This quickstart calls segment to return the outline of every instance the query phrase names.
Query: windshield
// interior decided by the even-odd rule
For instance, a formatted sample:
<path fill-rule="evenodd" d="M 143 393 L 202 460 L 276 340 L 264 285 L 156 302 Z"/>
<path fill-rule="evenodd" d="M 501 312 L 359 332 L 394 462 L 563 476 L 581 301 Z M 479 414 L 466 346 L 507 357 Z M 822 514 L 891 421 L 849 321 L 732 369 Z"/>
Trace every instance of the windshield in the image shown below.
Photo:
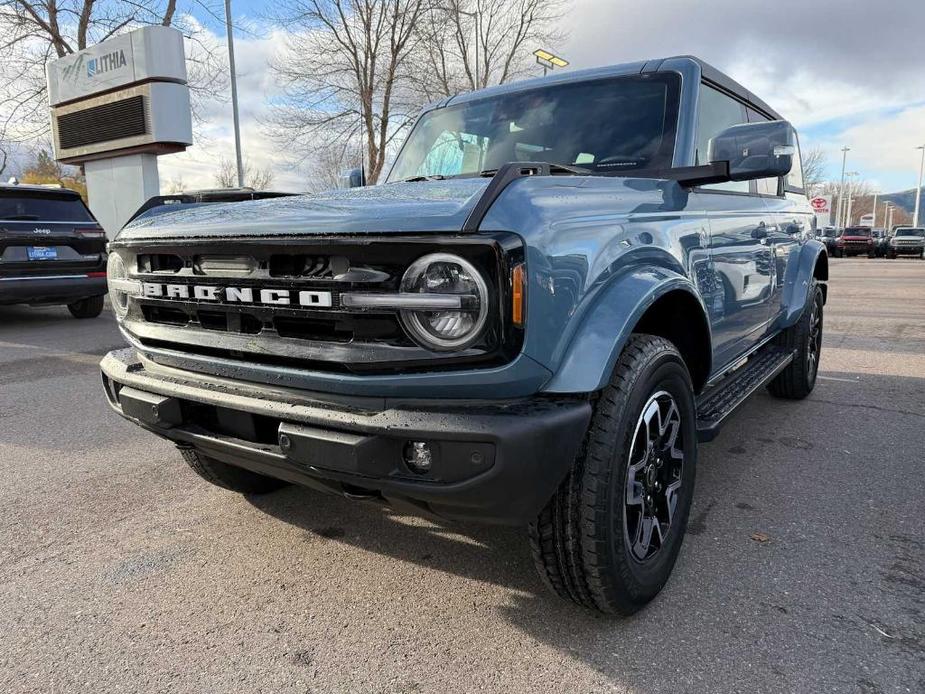
<path fill-rule="evenodd" d="M 862 227 L 849 227 L 844 230 L 843 234 L 847 236 L 858 236 L 869 237 L 871 236 L 871 232 L 870 228 Z"/>
<path fill-rule="evenodd" d="M 837 236 L 837 230 L 835 229 L 828 228 L 821 230 L 822 237 L 828 237 L 833 238 Z"/>
<path fill-rule="evenodd" d="M 671 167 L 678 108 L 679 77 L 668 72 L 545 87 L 480 99 L 427 112 L 419 120 L 401 151 L 389 176 L 390 182 L 419 177 L 473 175 L 496 169 L 511 161 L 545 162 L 578 166 L 599 173 L 617 173 L 632 169 L 658 169 Z"/>
<path fill-rule="evenodd" d="M 907 228 L 903 229 L 896 229 L 896 236 L 906 236 L 925 237 L 925 229 L 921 228 Z"/>

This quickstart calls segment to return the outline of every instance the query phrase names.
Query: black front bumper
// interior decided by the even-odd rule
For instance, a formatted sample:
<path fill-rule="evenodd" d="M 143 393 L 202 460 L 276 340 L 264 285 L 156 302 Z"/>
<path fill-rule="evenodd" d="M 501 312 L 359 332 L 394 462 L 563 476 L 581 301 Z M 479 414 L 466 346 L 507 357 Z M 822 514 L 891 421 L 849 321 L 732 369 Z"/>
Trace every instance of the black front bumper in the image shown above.
<path fill-rule="evenodd" d="M 85 274 L 32 277 L 28 276 L 16 277 L 0 277 L 0 305 L 26 303 L 70 303 L 90 297 L 105 295 L 107 291 L 107 281 L 105 276 L 89 277 Z"/>
<path fill-rule="evenodd" d="M 109 353 L 101 363 L 105 392 L 112 407 L 121 415 L 182 447 L 191 447 L 215 459 L 273 477 L 353 498 L 380 500 L 450 519 L 522 525 L 534 519 L 564 478 L 578 451 L 590 420 L 591 406 L 587 400 L 537 398 L 512 402 L 351 398 L 334 400 L 329 396 L 195 374 L 141 361 L 129 349 Z M 430 471 L 417 475 L 404 460 L 410 442 L 426 442 L 434 458 Z"/>

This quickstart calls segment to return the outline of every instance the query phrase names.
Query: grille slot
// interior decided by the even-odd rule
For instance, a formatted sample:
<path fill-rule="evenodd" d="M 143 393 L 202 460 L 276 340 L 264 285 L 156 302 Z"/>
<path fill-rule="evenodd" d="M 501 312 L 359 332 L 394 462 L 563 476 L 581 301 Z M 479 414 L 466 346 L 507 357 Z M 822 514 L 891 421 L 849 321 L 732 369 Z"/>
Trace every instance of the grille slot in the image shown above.
<path fill-rule="evenodd" d="M 228 331 L 228 314 L 224 312 L 198 310 L 197 315 L 200 325 L 204 328 L 209 330 L 224 331 Z"/>
<path fill-rule="evenodd" d="M 175 308 L 162 306 L 142 305 L 142 311 L 146 321 L 163 325 L 182 326 L 188 325 L 190 321 L 189 316 L 185 311 Z"/>
<path fill-rule="evenodd" d="M 137 257 L 138 271 L 144 273 L 177 273 L 181 271 L 184 266 L 184 261 L 180 256 L 171 254 L 142 254 Z"/>
<path fill-rule="evenodd" d="M 349 263 L 346 258 L 341 257 L 337 258 L 299 254 L 294 255 L 274 254 L 269 261 L 269 273 L 271 277 L 298 277 L 329 278 L 346 271 L 349 267 Z"/>

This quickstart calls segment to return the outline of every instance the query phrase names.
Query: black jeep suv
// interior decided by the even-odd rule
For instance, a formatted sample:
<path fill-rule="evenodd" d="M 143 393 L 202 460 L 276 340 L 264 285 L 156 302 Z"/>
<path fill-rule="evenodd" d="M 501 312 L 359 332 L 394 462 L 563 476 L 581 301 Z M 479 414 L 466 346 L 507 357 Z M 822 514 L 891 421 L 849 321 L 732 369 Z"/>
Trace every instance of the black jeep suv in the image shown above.
<path fill-rule="evenodd" d="M 0 185 L 0 305 L 25 303 L 34 304 L 66 304 L 72 315 L 78 318 L 91 318 L 100 315 L 107 289 L 106 272 L 106 235 L 77 192 L 61 188 L 17 185 Z"/>

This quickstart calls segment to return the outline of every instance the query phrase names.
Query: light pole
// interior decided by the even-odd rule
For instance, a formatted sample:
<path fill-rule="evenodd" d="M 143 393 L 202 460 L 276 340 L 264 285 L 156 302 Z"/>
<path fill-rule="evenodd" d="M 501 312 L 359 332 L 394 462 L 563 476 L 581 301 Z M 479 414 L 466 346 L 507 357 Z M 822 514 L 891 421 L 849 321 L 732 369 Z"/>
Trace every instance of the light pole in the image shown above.
<path fill-rule="evenodd" d="M 837 210 L 836 221 L 836 227 L 840 227 L 842 218 L 843 208 L 843 202 L 845 178 L 846 161 L 847 153 L 851 149 L 846 146 L 841 149 L 843 156 L 843 160 L 839 190 Z"/>
<path fill-rule="evenodd" d="M 889 202 L 885 202 L 885 214 L 887 222 L 887 233 L 889 234 L 892 226 L 893 208 L 893 203 Z"/>
<path fill-rule="evenodd" d="M 238 188 L 243 187 L 243 166 L 241 148 L 238 105 L 233 38 L 233 31 L 231 17 L 231 0 L 225 0 L 226 29 L 228 46 L 231 89 L 231 95 L 233 114 L 233 124 L 235 144 Z"/>
<path fill-rule="evenodd" d="M 475 90 L 481 89 L 480 80 L 480 68 L 479 53 L 480 31 L 480 14 L 478 10 L 474 11 L 467 11 L 460 8 L 448 8 L 448 12 L 457 11 L 461 14 L 474 19 L 476 37 L 475 38 Z"/>
<path fill-rule="evenodd" d="M 913 224 L 914 227 L 918 227 L 921 197 L 921 191 L 923 183 L 923 173 L 925 173 L 925 144 L 916 148 L 922 151 L 918 181 L 918 184 L 916 190 L 916 198 L 914 211 Z"/>
<path fill-rule="evenodd" d="M 844 223 L 841 228 L 845 228 L 850 225 L 851 211 L 855 189 L 850 180 L 852 178 L 860 175 L 859 172 L 848 172 L 843 174 L 844 177 L 848 179 L 847 184 L 847 203 L 844 210 L 845 214 Z"/>
<path fill-rule="evenodd" d="M 873 210 L 872 214 L 873 214 L 871 225 L 872 228 L 876 228 L 876 224 L 877 214 L 876 212 L 877 208 L 877 199 L 879 194 L 876 190 L 873 195 Z"/>

